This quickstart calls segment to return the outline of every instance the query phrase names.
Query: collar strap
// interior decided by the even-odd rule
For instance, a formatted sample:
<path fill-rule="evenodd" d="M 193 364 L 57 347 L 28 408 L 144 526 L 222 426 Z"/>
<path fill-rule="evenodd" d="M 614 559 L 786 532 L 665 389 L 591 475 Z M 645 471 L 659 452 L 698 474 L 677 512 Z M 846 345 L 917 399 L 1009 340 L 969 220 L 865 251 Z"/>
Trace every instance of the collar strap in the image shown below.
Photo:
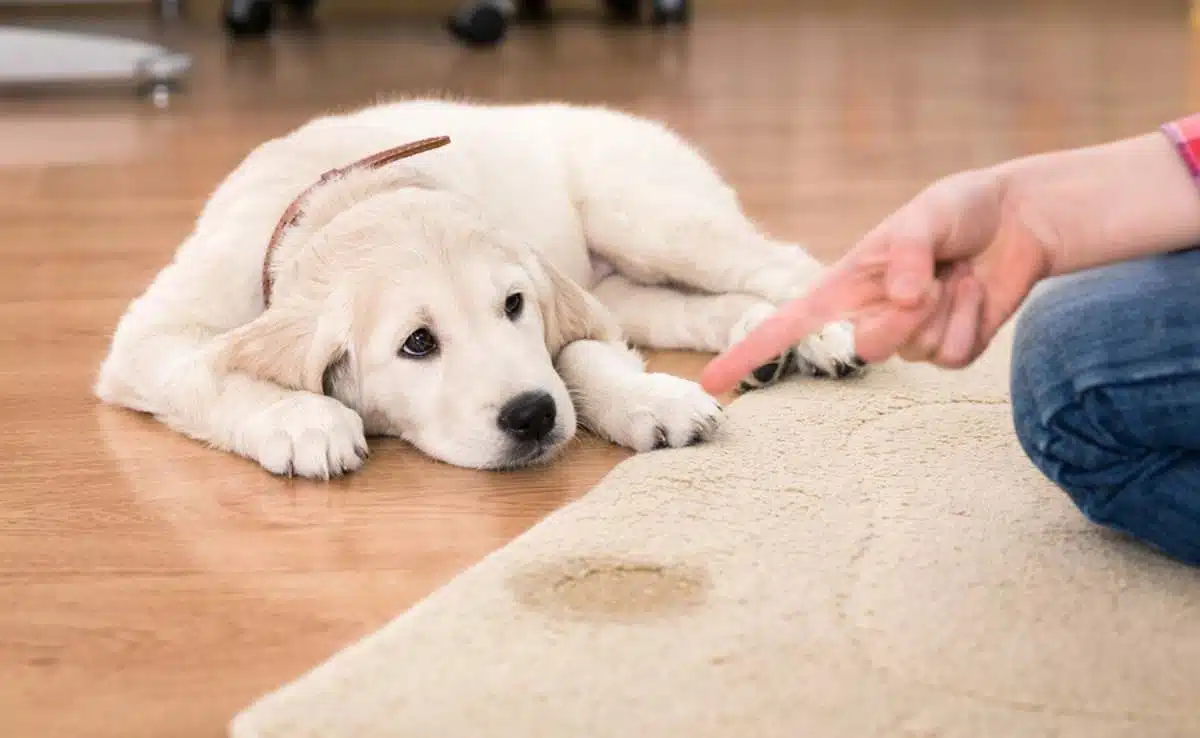
<path fill-rule="evenodd" d="M 344 176 L 351 171 L 361 169 L 377 169 L 400 160 L 450 144 L 450 139 L 447 135 L 419 140 L 382 151 L 345 166 L 332 169 L 326 172 L 314 183 L 307 188 L 290 203 L 278 222 L 267 245 L 263 261 L 262 284 L 264 305 L 269 305 L 272 287 L 270 269 L 271 258 L 283 235 L 304 213 L 303 204 L 314 190 L 330 181 Z"/>

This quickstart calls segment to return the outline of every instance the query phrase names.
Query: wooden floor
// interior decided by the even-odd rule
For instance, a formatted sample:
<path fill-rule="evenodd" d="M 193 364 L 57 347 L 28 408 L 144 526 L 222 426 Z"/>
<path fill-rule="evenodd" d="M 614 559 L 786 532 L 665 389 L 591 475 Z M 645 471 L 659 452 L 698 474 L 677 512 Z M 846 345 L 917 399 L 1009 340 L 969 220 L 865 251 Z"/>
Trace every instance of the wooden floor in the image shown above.
<path fill-rule="evenodd" d="M 600 479 L 625 453 L 586 439 L 551 469 L 525 473 L 472 473 L 430 463 L 398 443 L 378 443 L 366 471 L 332 484 L 285 481 L 175 435 L 143 417 L 98 405 L 88 388 L 118 313 L 168 258 L 211 188 L 251 147 L 323 110 L 361 105 L 381 96 L 443 90 L 497 100 L 556 98 L 610 104 L 668 121 L 706 150 L 743 194 L 748 209 L 770 229 L 830 258 L 924 183 L 941 174 L 1029 152 L 1098 141 L 1144 130 L 1196 105 L 1196 66 L 1184 2 L 1130 2 L 1123 12 L 1101 4 L 999 3 L 985 14 L 965 2 L 915 12 L 851 9 L 701 15 L 690 32 L 663 36 L 578 23 L 551 31 L 522 31 L 494 53 L 467 53 L 449 42 L 436 24 L 327 28 L 319 34 L 288 33 L 269 43 L 232 47 L 214 30 L 168 33 L 172 43 L 197 55 L 192 89 L 164 113 L 117 93 L 0 97 L 0 592 L 0 735 L 11 738 L 220 736 L 233 712 L 384 622 Z M 662 356 L 654 364 L 686 374 L 698 371 L 703 357 Z"/>

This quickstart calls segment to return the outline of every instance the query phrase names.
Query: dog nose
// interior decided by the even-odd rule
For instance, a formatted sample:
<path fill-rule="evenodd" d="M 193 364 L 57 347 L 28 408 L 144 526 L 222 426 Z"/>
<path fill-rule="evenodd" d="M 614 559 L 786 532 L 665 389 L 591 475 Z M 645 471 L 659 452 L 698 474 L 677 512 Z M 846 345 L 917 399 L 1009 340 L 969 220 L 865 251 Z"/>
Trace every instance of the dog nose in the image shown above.
<path fill-rule="evenodd" d="M 498 418 L 498 426 L 509 436 L 519 441 L 525 442 L 542 440 L 554 429 L 556 417 L 556 405 L 552 396 L 544 391 L 533 391 L 520 394 L 509 400 L 500 410 Z"/>

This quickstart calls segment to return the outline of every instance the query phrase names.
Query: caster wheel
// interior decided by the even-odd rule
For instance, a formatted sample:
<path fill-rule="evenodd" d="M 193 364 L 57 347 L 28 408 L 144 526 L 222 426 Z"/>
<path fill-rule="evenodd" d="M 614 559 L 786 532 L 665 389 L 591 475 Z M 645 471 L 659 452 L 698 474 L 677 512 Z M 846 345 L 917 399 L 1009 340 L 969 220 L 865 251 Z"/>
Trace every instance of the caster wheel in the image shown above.
<path fill-rule="evenodd" d="M 268 33 L 274 23 L 274 8 L 272 0 L 226 0 L 224 8 L 224 25 L 228 32 L 235 37 L 259 37 Z"/>
<path fill-rule="evenodd" d="M 492 3 L 484 2 L 475 4 L 465 8 L 451 18 L 448 24 L 450 32 L 462 41 L 471 46 L 491 46 L 502 40 L 507 31 L 508 19 L 502 8 Z"/>
<path fill-rule="evenodd" d="M 149 91 L 148 96 L 154 106 L 161 110 L 167 108 L 170 103 L 172 90 L 170 85 L 164 82 L 160 82 L 153 85 Z"/>
<path fill-rule="evenodd" d="M 158 79 L 160 80 L 148 80 L 138 85 L 137 90 L 138 95 L 151 103 L 153 107 L 161 111 L 167 110 L 171 105 L 173 99 L 181 86 L 177 80 Z"/>
<path fill-rule="evenodd" d="M 690 0 L 654 0 L 652 10 L 652 21 L 655 25 L 686 24 L 690 19 Z"/>
<path fill-rule="evenodd" d="M 315 14 L 317 0 L 285 0 L 288 9 L 294 18 L 308 22 L 312 20 Z"/>
<path fill-rule="evenodd" d="M 552 20 L 552 14 L 549 5 L 548 0 L 521 0 L 517 5 L 516 21 L 528 24 L 546 24 Z"/>
<path fill-rule="evenodd" d="M 169 105 L 173 94 L 184 85 L 184 81 L 192 65 L 191 57 L 182 54 L 168 53 L 140 60 L 136 66 L 135 86 L 139 94 L 149 100 L 158 109 L 166 109 Z"/>
<path fill-rule="evenodd" d="M 605 5 L 610 19 L 614 22 L 628 24 L 636 23 L 640 20 L 641 12 L 641 0 L 605 0 Z"/>

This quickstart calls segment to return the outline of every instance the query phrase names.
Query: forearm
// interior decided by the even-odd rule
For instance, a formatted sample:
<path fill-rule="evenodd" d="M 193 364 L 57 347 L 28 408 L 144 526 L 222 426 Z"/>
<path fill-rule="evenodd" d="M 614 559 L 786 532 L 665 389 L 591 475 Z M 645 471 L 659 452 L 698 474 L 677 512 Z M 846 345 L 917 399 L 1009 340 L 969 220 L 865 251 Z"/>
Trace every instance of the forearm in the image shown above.
<path fill-rule="evenodd" d="M 1157 132 L 1094 147 L 1052 153 L 1014 160 L 997 167 L 1007 202 L 1020 209 L 1049 249 L 1050 274 L 1059 275 L 1107 264 L 1200 245 L 1200 191 L 1174 141 L 1162 132 Z"/>

